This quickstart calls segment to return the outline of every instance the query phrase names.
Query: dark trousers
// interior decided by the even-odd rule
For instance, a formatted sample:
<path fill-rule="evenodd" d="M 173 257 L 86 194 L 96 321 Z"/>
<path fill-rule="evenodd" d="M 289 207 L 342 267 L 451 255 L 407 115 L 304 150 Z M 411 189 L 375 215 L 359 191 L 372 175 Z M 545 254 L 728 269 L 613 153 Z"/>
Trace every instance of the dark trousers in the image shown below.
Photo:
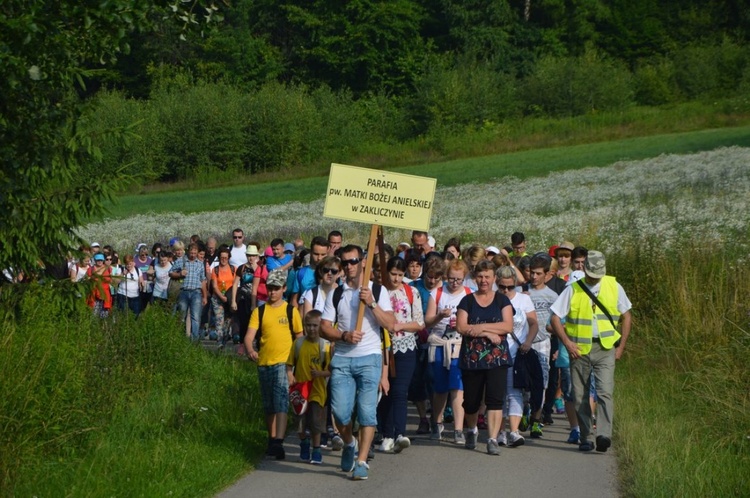
<path fill-rule="evenodd" d="M 391 438 L 406 434 L 407 408 L 407 400 L 409 388 L 417 363 L 417 350 L 411 350 L 403 353 L 398 352 L 394 353 L 396 373 L 395 377 L 389 377 L 390 388 L 388 396 L 383 396 L 378 406 L 378 420 L 383 436 Z"/>

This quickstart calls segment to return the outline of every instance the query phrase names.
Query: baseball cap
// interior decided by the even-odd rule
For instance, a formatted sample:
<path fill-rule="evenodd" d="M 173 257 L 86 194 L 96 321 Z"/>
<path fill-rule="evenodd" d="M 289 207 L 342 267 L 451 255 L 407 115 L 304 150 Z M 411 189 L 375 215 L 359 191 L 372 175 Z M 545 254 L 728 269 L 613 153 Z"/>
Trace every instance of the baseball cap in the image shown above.
<path fill-rule="evenodd" d="M 294 244 L 292 243 L 286 243 L 284 246 L 284 252 L 287 253 L 294 253 L 296 250 L 296 248 Z"/>
<path fill-rule="evenodd" d="M 553 245 L 549 247 L 548 254 L 553 257 L 555 256 L 556 251 L 559 246 L 557 245 Z"/>
<path fill-rule="evenodd" d="M 139 252 L 142 247 L 149 247 L 144 243 L 138 243 L 136 247 L 135 252 Z"/>
<path fill-rule="evenodd" d="M 92 248 L 97 247 L 101 247 L 99 243 L 98 242 L 94 242 L 89 246 Z"/>
<path fill-rule="evenodd" d="M 555 255 L 559 249 L 566 249 L 570 251 L 574 251 L 574 246 L 572 242 L 568 241 L 564 241 L 559 245 L 555 248 Z"/>
<path fill-rule="evenodd" d="M 177 242 L 180 240 L 176 237 L 174 237 L 170 239 L 169 244 L 171 246 L 172 246 Z"/>
<path fill-rule="evenodd" d="M 485 249 L 486 253 L 500 254 L 500 250 L 495 246 L 489 246 Z"/>
<path fill-rule="evenodd" d="M 282 287 L 285 285 L 287 276 L 287 271 L 278 269 L 271 271 L 266 280 L 266 286 Z"/>
<path fill-rule="evenodd" d="M 254 256 L 259 255 L 259 252 L 257 246 L 253 245 L 249 245 L 246 249 L 246 255 L 250 255 Z"/>
<path fill-rule="evenodd" d="M 98 253 L 93 256 L 94 261 L 105 261 L 105 255 L 102 253 Z"/>
<path fill-rule="evenodd" d="M 604 255 L 601 252 L 590 250 L 586 258 L 584 266 L 585 274 L 591 278 L 598 279 L 603 278 L 606 274 L 606 263 Z"/>

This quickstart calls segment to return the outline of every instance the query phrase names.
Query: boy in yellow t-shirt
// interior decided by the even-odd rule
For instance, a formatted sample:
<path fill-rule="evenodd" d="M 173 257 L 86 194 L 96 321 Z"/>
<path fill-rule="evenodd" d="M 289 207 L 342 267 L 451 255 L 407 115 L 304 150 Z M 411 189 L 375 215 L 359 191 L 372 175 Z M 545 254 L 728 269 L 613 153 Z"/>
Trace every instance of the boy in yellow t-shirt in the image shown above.
<path fill-rule="evenodd" d="M 300 441 L 300 460 L 316 464 L 322 464 L 321 441 L 321 433 L 326 432 L 326 411 L 327 381 L 330 374 L 328 367 L 331 358 L 330 343 L 320 337 L 319 332 L 322 313 L 318 310 L 313 309 L 306 314 L 304 321 L 305 337 L 296 340 L 287 360 L 287 374 L 289 384 L 311 382 L 307 411 L 298 418 L 298 429 Z M 312 440 L 312 453 L 310 441 L 307 432 L 308 430 Z"/>
<path fill-rule="evenodd" d="M 283 294 L 286 288 L 286 270 L 275 270 L 268 275 L 266 283 L 268 294 L 268 298 L 265 304 L 253 310 L 244 343 L 249 358 L 258 363 L 258 377 L 268 433 L 268 445 L 266 455 L 280 460 L 285 458 L 283 443 L 287 421 L 289 401 L 288 393 L 289 387 L 286 372 L 286 362 L 292 349 L 294 339 L 301 336 L 303 326 L 298 310 L 283 300 Z M 259 342 L 259 352 L 254 351 L 253 344 L 257 333 L 261 334 Z"/>

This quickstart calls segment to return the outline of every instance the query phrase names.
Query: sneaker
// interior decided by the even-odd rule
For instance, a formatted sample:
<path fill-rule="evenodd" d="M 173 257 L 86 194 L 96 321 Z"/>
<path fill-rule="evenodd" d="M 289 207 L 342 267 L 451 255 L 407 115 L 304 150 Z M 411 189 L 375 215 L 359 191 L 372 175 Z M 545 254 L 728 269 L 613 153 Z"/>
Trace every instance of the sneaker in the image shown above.
<path fill-rule="evenodd" d="M 597 436 L 596 441 L 596 451 L 599 452 L 606 452 L 609 447 L 611 446 L 611 439 L 605 436 Z"/>
<path fill-rule="evenodd" d="M 394 453 L 399 453 L 410 446 L 410 442 L 409 438 L 401 435 L 396 438 L 393 448 Z"/>
<path fill-rule="evenodd" d="M 587 452 L 591 451 L 595 448 L 594 447 L 592 443 L 588 441 L 584 441 L 579 444 L 579 451 Z"/>
<path fill-rule="evenodd" d="M 284 460 L 285 458 L 285 451 L 282 444 L 280 443 L 278 444 L 273 446 L 271 450 L 274 458 L 277 460 Z"/>
<path fill-rule="evenodd" d="M 497 442 L 499 446 L 507 446 L 508 442 L 506 432 L 501 430 L 497 438 Z"/>
<path fill-rule="evenodd" d="M 356 449 L 356 441 L 354 445 L 344 445 L 342 454 L 341 459 L 341 470 L 345 472 L 350 472 L 354 470 L 355 466 L 355 461 L 354 461 Z"/>
<path fill-rule="evenodd" d="M 357 462 L 355 468 L 353 469 L 352 480 L 368 480 L 368 475 L 369 465 L 365 462 Z"/>
<path fill-rule="evenodd" d="M 328 438 L 329 440 L 327 433 L 323 432 L 325 433 L 321 433 L 320 446 L 322 448 L 327 449 L 328 447 Z"/>
<path fill-rule="evenodd" d="M 569 436 L 566 442 L 569 444 L 578 444 L 580 440 L 580 430 L 578 429 L 571 429 Z"/>
<path fill-rule="evenodd" d="M 390 453 L 394 452 L 394 447 L 395 443 L 393 438 L 384 438 L 382 443 L 381 444 L 378 449 L 378 451 L 385 453 Z"/>
<path fill-rule="evenodd" d="M 322 464 L 322 455 L 321 448 L 313 448 L 310 461 L 311 464 L 319 465 Z"/>
<path fill-rule="evenodd" d="M 373 439 L 373 444 L 377 446 L 381 444 L 384 438 L 384 437 L 381 433 L 377 432 L 376 433 Z"/>
<path fill-rule="evenodd" d="M 532 424 L 530 433 L 532 438 L 540 438 L 543 436 L 542 425 L 538 422 L 536 421 Z"/>
<path fill-rule="evenodd" d="M 440 423 L 433 425 L 432 431 L 430 435 L 430 439 L 433 440 L 441 440 L 444 429 L 444 424 Z"/>
<path fill-rule="evenodd" d="M 524 432 L 529 429 L 529 417 L 530 416 L 525 413 L 524 413 L 519 424 L 519 431 Z"/>
<path fill-rule="evenodd" d="M 422 419 L 421 419 L 416 432 L 418 434 L 430 434 L 430 424 L 428 420 L 429 419 L 424 418 Z"/>
<path fill-rule="evenodd" d="M 300 442 L 300 453 L 299 457 L 300 461 L 309 462 L 311 454 L 310 453 L 311 448 L 310 447 L 310 441 L 307 439 L 305 439 Z"/>
<path fill-rule="evenodd" d="M 331 447 L 332 451 L 340 451 L 344 446 L 344 442 L 342 438 L 341 438 L 339 434 L 334 434 L 334 435 L 331 439 Z"/>
<path fill-rule="evenodd" d="M 508 439 L 508 447 L 516 447 L 521 446 L 525 444 L 525 440 L 523 436 L 517 431 L 509 433 Z"/>
<path fill-rule="evenodd" d="M 444 415 L 443 418 L 445 423 L 452 423 L 454 420 L 453 411 L 451 407 L 446 407 L 444 411 Z"/>
<path fill-rule="evenodd" d="M 463 445 L 466 443 L 466 439 L 464 434 L 463 431 L 455 430 L 454 433 L 454 443 L 458 445 Z"/>
<path fill-rule="evenodd" d="M 564 402 L 562 398 L 556 398 L 554 402 L 554 407 L 555 413 L 560 414 L 561 414 L 565 413 L 565 409 Z"/>
<path fill-rule="evenodd" d="M 479 415 L 478 418 L 477 424 L 477 428 L 481 430 L 486 430 L 487 426 L 484 415 Z"/>
<path fill-rule="evenodd" d="M 554 423 L 554 421 L 551 414 L 545 413 L 543 416 L 543 424 L 548 425 L 553 425 Z"/>
<path fill-rule="evenodd" d="M 487 454 L 496 456 L 500 454 L 500 451 L 499 446 L 497 440 L 493 439 L 489 439 L 486 446 L 487 450 Z"/>
<path fill-rule="evenodd" d="M 465 441 L 465 448 L 472 450 L 476 449 L 477 437 L 477 433 L 476 433 L 472 431 L 468 431 L 466 434 Z"/>

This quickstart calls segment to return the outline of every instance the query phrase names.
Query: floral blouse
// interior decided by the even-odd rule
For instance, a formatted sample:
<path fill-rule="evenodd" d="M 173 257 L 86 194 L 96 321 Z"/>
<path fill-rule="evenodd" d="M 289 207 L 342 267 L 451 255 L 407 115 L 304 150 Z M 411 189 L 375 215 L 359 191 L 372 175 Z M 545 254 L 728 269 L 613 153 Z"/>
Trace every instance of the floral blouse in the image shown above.
<path fill-rule="evenodd" d="M 417 322 L 424 328 L 424 320 L 421 297 L 419 292 L 416 288 L 411 288 L 413 301 L 411 303 L 404 287 L 409 284 L 405 284 L 400 288 L 389 292 L 390 300 L 397 323 Z M 397 333 L 391 333 L 392 341 L 392 348 L 394 352 L 404 353 L 411 350 L 416 350 L 418 346 L 417 341 L 417 336 L 415 332 L 406 332 L 402 331 Z"/>

